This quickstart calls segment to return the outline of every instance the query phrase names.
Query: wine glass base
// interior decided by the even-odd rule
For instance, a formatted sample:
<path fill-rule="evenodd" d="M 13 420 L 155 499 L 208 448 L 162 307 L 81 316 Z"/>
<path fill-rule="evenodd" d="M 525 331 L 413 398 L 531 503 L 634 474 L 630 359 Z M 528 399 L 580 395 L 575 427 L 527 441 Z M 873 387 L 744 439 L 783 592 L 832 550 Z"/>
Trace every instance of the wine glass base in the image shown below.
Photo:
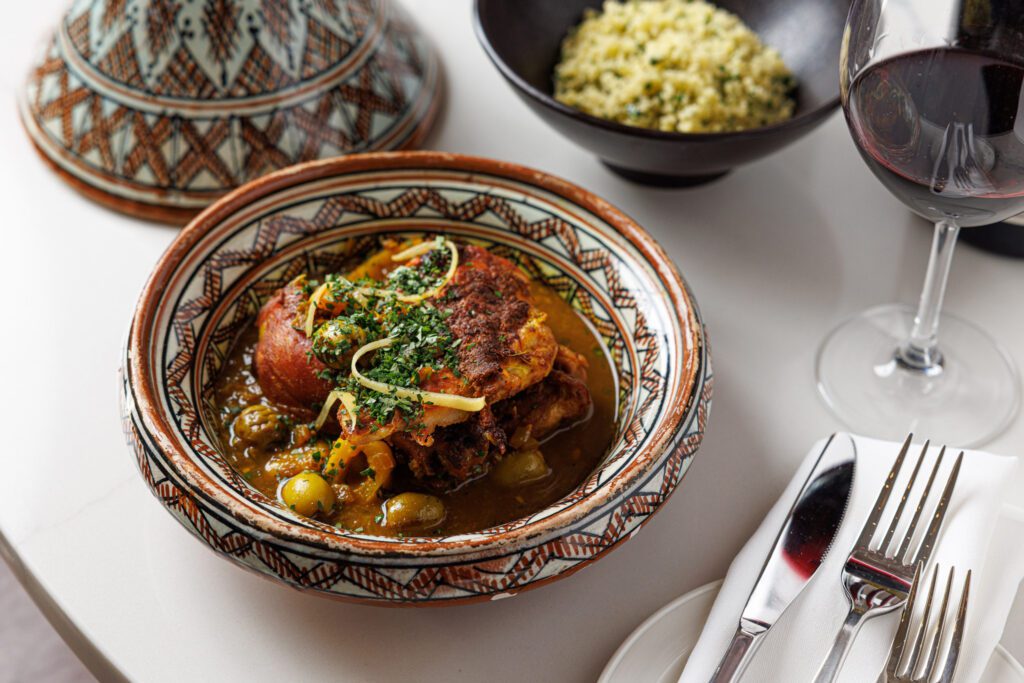
<path fill-rule="evenodd" d="M 894 353 L 899 344 L 908 337 L 913 324 L 915 309 L 904 305 L 887 305 L 868 310 L 844 322 L 827 337 L 819 350 L 816 365 L 817 386 L 828 407 L 851 431 L 868 436 L 900 441 L 912 432 L 918 438 L 957 447 L 975 446 L 987 442 L 1002 432 L 1017 413 L 1020 399 L 1020 380 L 1012 360 L 987 334 L 972 324 L 952 315 L 943 314 L 939 328 L 940 348 L 944 359 L 941 369 L 928 373 L 911 370 L 896 361 Z"/>

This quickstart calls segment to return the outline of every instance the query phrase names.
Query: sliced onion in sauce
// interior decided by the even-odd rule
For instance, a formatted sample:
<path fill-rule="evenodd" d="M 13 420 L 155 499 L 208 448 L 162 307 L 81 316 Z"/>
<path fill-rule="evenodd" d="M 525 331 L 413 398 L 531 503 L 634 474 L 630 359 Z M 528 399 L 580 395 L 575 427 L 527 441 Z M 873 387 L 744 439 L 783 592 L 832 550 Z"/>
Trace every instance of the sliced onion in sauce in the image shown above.
<path fill-rule="evenodd" d="M 344 407 L 350 424 L 350 431 L 355 428 L 357 420 L 357 413 L 355 397 L 352 393 L 340 390 L 333 390 L 328 395 L 314 424 L 314 431 L 319 431 L 326 422 L 331 413 L 331 408 L 336 401 L 340 401 Z"/>

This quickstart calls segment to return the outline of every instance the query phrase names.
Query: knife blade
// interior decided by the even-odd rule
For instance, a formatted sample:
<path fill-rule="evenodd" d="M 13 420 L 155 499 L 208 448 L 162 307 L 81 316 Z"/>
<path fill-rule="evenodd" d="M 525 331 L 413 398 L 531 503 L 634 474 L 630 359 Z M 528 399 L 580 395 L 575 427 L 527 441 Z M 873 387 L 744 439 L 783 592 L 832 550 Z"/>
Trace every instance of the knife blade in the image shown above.
<path fill-rule="evenodd" d="M 833 434 L 826 443 L 802 488 L 789 511 L 744 608 L 734 637 L 710 683 L 734 682 L 743 672 L 764 636 L 805 587 L 823 561 L 841 525 L 851 494 L 856 460 L 856 448 L 849 434 Z"/>

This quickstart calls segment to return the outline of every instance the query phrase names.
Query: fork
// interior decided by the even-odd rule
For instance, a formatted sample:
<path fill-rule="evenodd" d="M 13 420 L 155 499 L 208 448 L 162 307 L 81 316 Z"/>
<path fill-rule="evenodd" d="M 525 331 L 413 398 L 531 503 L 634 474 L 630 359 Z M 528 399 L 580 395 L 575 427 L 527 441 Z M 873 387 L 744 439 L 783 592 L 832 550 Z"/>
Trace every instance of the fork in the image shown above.
<path fill-rule="evenodd" d="M 935 567 L 920 626 L 908 655 L 903 658 L 910 640 L 910 626 L 918 596 L 921 568 L 920 564 L 897 630 L 885 669 L 879 678 L 877 683 L 931 683 L 952 683 L 959 657 L 964 634 L 972 571 L 968 571 L 963 587 L 952 634 L 944 663 L 938 678 L 934 680 L 940 647 L 943 641 L 951 589 L 954 576 L 954 567 L 950 568 L 934 634 L 927 649 L 928 655 L 922 666 L 922 657 L 925 652 L 925 640 L 930 629 L 930 619 L 935 591 L 938 580 L 938 566 Z"/>
<path fill-rule="evenodd" d="M 906 510 L 907 504 L 929 448 L 929 442 L 925 443 L 888 528 L 877 547 L 872 543 L 910 446 L 913 435 L 909 435 L 904 443 L 842 572 L 842 579 L 851 608 L 814 683 L 830 683 L 836 679 L 862 623 L 866 620 L 893 611 L 907 602 L 917 564 L 926 565 L 944 520 L 959 473 L 964 453 L 959 454 L 921 541 L 911 555 L 911 545 L 945 454 L 945 446 L 941 449 L 909 524 L 895 551 L 890 553 L 894 537 Z"/>

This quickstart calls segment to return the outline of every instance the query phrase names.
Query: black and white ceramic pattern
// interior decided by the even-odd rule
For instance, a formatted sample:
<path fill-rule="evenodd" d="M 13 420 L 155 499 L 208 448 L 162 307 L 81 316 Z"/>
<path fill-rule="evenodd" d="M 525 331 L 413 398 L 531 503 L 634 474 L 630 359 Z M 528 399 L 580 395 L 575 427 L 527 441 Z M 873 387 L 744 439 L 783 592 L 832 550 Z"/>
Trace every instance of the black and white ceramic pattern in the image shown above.
<path fill-rule="evenodd" d="M 438 153 L 361 155 L 309 164 L 264 178 L 219 202 L 184 230 L 159 263 L 142 296 L 130 334 L 124 368 L 123 425 L 147 485 L 175 517 L 204 543 L 234 562 L 295 586 L 331 596 L 377 603 L 438 604 L 505 597 L 576 571 L 634 534 L 676 488 L 701 441 L 711 397 L 712 376 L 706 337 L 696 304 L 674 266 L 649 235 L 610 205 L 569 183 L 512 164 Z M 210 388 L 233 341 L 273 291 L 302 272 L 329 272 L 374 247 L 382 235 L 412 232 L 442 233 L 495 250 L 556 291 L 594 327 L 606 345 L 618 380 L 618 436 L 597 471 L 567 497 L 528 517 L 478 532 L 445 537 L 383 538 L 347 532 L 296 514 L 253 488 L 224 460 L 215 441 Z"/>
<path fill-rule="evenodd" d="M 263 174 L 300 162 L 352 153 L 408 148 L 419 143 L 432 123 L 440 98 L 440 65 L 434 52 L 396 0 L 77 0 L 68 11 L 28 79 L 20 103 L 23 122 L 35 146 L 63 177 L 89 196 L 131 214 L 182 223 L 224 193 Z"/>

